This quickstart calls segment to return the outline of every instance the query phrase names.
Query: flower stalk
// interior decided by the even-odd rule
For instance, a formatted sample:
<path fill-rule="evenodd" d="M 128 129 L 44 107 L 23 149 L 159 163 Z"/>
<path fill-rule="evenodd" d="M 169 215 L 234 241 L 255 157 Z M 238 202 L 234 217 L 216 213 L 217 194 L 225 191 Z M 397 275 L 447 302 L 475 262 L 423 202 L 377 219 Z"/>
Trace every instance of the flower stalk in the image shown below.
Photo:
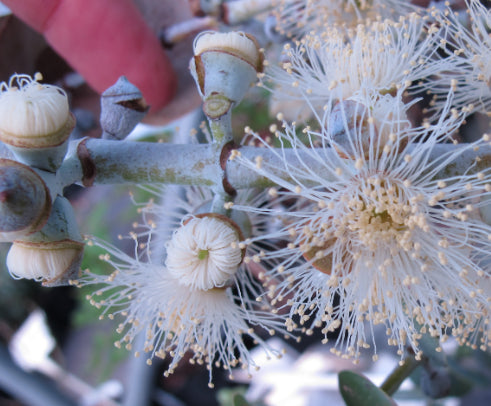
<path fill-rule="evenodd" d="M 421 364 L 421 361 L 416 360 L 414 356 L 409 356 L 403 360 L 405 361 L 399 364 L 389 375 L 382 384 L 380 388 L 391 397 L 397 391 L 405 379 L 409 377 L 414 370 Z"/>

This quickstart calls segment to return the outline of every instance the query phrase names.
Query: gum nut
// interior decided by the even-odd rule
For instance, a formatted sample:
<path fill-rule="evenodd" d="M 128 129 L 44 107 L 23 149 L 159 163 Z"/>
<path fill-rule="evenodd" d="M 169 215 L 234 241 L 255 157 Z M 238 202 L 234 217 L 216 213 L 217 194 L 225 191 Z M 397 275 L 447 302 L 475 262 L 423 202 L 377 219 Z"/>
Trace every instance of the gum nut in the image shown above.
<path fill-rule="evenodd" d="M 2 242 L 14 240 L 35 232 L 39 230 L 44 226 L 48 219 L 51 211 L 51 199 L 49 191 L 46 185 L 39 175 L 27 166 L 12 160 L 6 159 L 0 159 L 0 241 Z"/>

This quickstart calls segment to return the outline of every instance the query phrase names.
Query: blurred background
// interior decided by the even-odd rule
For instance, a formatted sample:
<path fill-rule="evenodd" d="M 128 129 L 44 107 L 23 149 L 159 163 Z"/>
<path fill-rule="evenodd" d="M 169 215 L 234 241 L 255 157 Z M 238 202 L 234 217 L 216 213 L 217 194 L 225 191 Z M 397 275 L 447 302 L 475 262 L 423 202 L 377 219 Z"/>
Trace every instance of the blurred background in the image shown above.
<path fill-rule="evenodd" d="M 380 350 L 380 359 L 377 364 L 365 359 L 357 366 L 333 356 L 317 335 L 306 337 L 300 343 L 286 342 L 279 338 L 272 339 L 271 344 L 288 350 L 282 360 L 270 361 L 251 379 L 244 375 L 232 383 L 221 370 L 214 373 L 215 390 L 208 389 L 208 370 L 184 363 L 169 377 L 164 379 L 165 361 L 158 361 L 149 366 L 126 350 L 115 348 L 117 320 L 98 321 L 99 312 L 84 299 L 88 290 L 69 287 L 46 288 L 32 281 L 12 279 L 4 265 L 9 245 L 4 243 L 0 247 L 0 406 L 62 406 L 66 405 L 101 406 L 115 405 L 136 406 L 203 406 L 276 405 L 289 406 L 344 405 L 338 390 L 337 373 L 345 368 L 366 373 L 374 383 L 380 384 L 397 363 L 398 359 L 389 348 Z M 31 74 L 42 72 L 45 82 L 59 85 L 67 90 L 78 123 L 74 137 L 99 137 L 101 132 L 98 123 L 100 111 L 99 95 L 92 90 L 46 42 L 44 38 L 11 14 L 2 6 L 0 10 L 0 81 L 6 81 L 14 72 Z M 133 241 L 119 241 L 117 236 L 127 234 L 138 215 L 129 195 L 130 189 L 138 202 L 148 198 L 144 191 L 126 186 L 101 186 L 84 189 L 76 185 L 64 190 L 75 209 L 82 234 L 95 235 L 131 252 L 133 248 Z M 192 127 L 197 127 L 201 119 L 199 111 L 200 99 L 187 67 L 192 53 L 192 35 L 165 49 L 178 75 L 178 89 L 176 97 L 166 109 L 145 119 L 146 125 L 138 127 L 132 137 L 156 142 L 169 141 L 175 133 L 187 138 Z M 401 405 L 415 405 L 470 406 L 491 404 L 491 356 L 484 353 L 476 355 L 449 345 L 448 351 L 465 364 L 470 375 L 456 382 L 455 391 L 459 396 L 430 401 L 418 388 L 418 377 L 405 383 L 394 399 Z M 192 18 L 196 2 L 183 0 L 136 0 L 137 5 L 150 26 L 158 33 L 172 24 Z M 247 124 L 259 132 L 266 131 L 270 123 L 266 93 L 256 89 L 237 110 L 234 119 L 239 132 Z M 107 264 L 98 259 L 100 251 L 90 246 L 86 251 L 83 266 L 100 273 Z"/>

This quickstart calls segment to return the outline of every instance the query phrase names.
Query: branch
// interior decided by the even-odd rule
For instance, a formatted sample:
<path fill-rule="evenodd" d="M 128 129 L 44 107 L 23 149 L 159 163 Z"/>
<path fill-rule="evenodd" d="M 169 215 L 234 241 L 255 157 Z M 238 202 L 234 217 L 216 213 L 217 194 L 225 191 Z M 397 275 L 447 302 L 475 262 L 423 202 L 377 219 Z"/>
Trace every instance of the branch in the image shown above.
<path fill-rule="evenodd" d="M 72 143 L 69 153 L 58 173 L 60 183 L 64 185 L 81 182 L 86 186 L 94 184 L 169 184 L 214 186 L 222 184 L 223 171 L 218 164 L 222 150 L 212 144 L 173 144 L 102 140 L 98 139 L 87 139 Z M 467 172 L 478 156 L 481 160 L 474 166 L 473 171 L 479 171 L 489 168 L 491 160 L 491 145 L 486 145 L 475 151 L 468 149 L 462 152 L 458 162 L 452 162 L 437 176 L 444 178 L 461 175 Z M 275 186 L 270 180 L 234 161 L 228 161 L 225 168 L 228 182 L 235 189 Z M 253 161 L 257 156 L 261 156 L 274 175 L 285 177 L 285 162 L 267 148 L 241 147 L 241 156 Z M 285 148 L 284 154 L 288 164 L 301 166 L 308 161 L 313 172 L 323 172 L 323 164 L 309 160 L 307 156 L 302 157 L 303 163 L 299 161 L 297 154 L 302 156 L 303 152 Z M 433 149 L 430 159 L 436 159 L 450 150 L 465 149 L 466 145 L 440 144 Z M 277 174 L 273 168 L 278 168 Z"/>

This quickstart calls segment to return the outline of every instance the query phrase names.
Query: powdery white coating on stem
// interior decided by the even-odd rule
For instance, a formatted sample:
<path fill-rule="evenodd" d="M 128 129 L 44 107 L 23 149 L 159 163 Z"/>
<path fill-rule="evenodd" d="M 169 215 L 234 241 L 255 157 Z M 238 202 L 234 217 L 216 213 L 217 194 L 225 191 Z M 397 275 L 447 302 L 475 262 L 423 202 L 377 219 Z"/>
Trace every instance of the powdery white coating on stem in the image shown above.
<path fill-rule="evenodd" d="M 285 240 L 286 247 L 265 254 L 261 261 L 276 261 L 277 265 L 268 271 L 266 280 L 282 277 L 274 292 L 274 297 L 287 297 L 291 306 L 287 327 L 306 326 L 308 333 L 318 326 L 326 336 L 339 328 L 340 333 L 333 351 L 344 357 L 358 359 L 362 347 L 377 352 L 373 329 L 375 325 L 385 325 L 389 344 L 398 347 L 402 359 L 407 344 L 418 354 L 420 334 L 428 333 L 444 341 L 451 334 L 462 344 L 487 348 L 491 339 L 488 325 L 490 321 L 491 228 L 479 215 L 480 208 L 488 204 L 491 191 L 491 167 L 477 160 L 462 176 L 434 179 L 448 165 L 459 162 L 460 153 L 449 152 L 430 159 L 430 152 L 462 123 L 462 115 L 446 119 L 452 94 L 438 124 L 411 129 L 401 118 L 406 115 L 397 99 L 386 113 L 385 128 L 388 138 L 380 137 L 371 112 L 373 100 L 365 99 L 366 111 L 344 120 L 345 138 L 343 145 L 331 137 L 329 111 L 319 134 L 306 129 L 306 145 L 299 140 L 294 126 L 284 123 L 284 131 L 276 133 L 282 145 L 292 145 L 301 164 L 294 166 L 283 160 L 283 178 L 278 167 L 270 168 L 265 160 L 261 166 L 238 155 L 235 159 L 278 184 L 277 194 L 301 202 L 292 208 L 285 207 L 283 211 L 236 205 L 234 209 L 274 216 L 280 214 L 286 220 L 283 228 L 252 240 Z M 489 135 L 462 148 L 471 151 L 489 143 Z M 323 165 L 325 170 L 312 171 L 309 164 L 314 161 Z M 276 149 L 264 144 L 281 159 L 284 148 Z"/>
<path fill-rule="evenodd" d="M 60 88 L 55 86 L 42 84 L 37 82 L 43 78 L 39 74 L 32 78 L 27 75 L 13 75 L 10 79 L 8 83 L 4 82 L 0 84 L 0 130 L 14 135 L 25 136 L 42 136 L 54 133 L 60 130 L 67 122 L 69 115 L 69 107 L 66 93 Z"/>
<path fill-rule="evenodd" d="M 344 27 L 327 27 L 321 32 L 315 35 L 307 35 L 293 45 L 287 44 L 284 48 L 285 62 L 280 66 L 271 66 L 263 80 L 263 85 L 271 89 L 274 98 L 282 99 L 307 100 L 320 115 L 324 106 L 339 100 L 348 98 L 359 92 L 376 91 L 382 94 L 395 92 L 399 89 L 408 88 L 412 82 L 425 78 L 440 71 L 442 67 L 442 62 L 437 63 L 433 62 L 433 56 L 437 49 L 436 45 L 438 32 L 436 27 L 427 25 L 426 19 L 416 14 L 412 14 L 397 21 L 377 21 L 348 30 Z"/>
<path fill-rule="evenodd" d="M 225 286 L 234 276 L 242 259 L 242 250 L 238 247 L 239 237 L 237 230 L 230 224 L 220 219 L 213 217 L 205 217 L 201 218 L 191 218 L 175 231 L 167 246 L 167 254 L 166 265 L 171 276 L 175 278 L 179 283 L 188 287 L 193 290 L 207 290 Z"/>

